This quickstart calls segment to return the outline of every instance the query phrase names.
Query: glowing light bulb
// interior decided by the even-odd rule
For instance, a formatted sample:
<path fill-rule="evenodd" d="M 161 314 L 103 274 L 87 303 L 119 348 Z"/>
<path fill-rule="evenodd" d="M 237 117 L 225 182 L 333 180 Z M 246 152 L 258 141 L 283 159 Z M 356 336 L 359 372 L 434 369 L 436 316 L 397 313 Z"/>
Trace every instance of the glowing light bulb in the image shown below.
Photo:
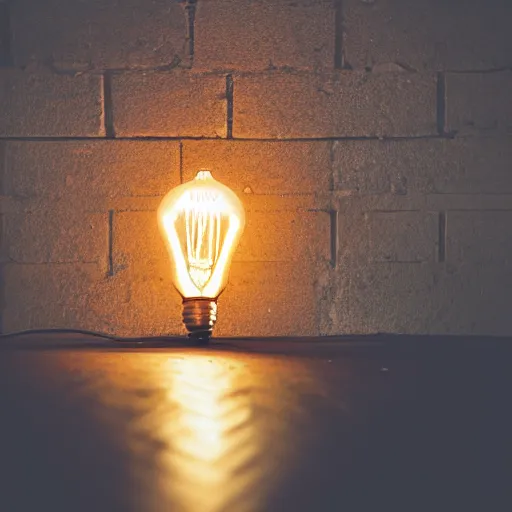
<path fill-rule="evenodd" d="M 171 190 L 163 199 L 158 210 L 158 219 L 160 230 L 166 242 L 170 257 L 173 283 L 183 298 L 183 321 L 191 336 L 199 340 L 208 341 L 216 320 L 217 307 L 216 300 L 227 284 L 230 263 L 245 225 L 245 215 L 242 203 L 233 191 L 213 178 L 209 170 L 200 170 L 194 179 Z"/>

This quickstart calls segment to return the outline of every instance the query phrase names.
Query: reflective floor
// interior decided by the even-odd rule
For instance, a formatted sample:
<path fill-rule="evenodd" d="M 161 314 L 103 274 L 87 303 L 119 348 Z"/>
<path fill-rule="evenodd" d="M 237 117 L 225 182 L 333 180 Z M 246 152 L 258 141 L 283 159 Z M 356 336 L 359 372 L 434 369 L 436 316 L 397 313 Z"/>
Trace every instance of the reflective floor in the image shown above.
<path fill-rule="evenodd" d="M 512 419 L 509 396 L 512 380 L 511 352 L 504 342 L 442 343 L 437 340 L 327 342 L 222 341 L 207 349 L 105 343 L 87 339 L 45 338 L 3 343 L 0 349 L 0 511 L 236 511 L 406 511 L 512 510 Z"/>

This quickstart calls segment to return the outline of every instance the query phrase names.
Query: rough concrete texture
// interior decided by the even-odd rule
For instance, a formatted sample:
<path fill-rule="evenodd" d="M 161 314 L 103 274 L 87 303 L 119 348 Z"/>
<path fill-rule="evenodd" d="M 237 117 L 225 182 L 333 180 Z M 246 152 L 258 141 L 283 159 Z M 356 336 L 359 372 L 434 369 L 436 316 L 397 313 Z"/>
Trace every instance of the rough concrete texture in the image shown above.
<path fill-rule="evenodd" d="M 329 299 L 322 327 L 324 334 L 342 333 L 395 332 L 393 333 L 504 335 L 512 329 L 507 297 L 512 282 L 510 265 L 493 266 L 489 265 L 465 265 L 451 267 L 430 263 L 375 263 L 373 264 L 344 266 L 338 270 L 333 287 L 337 290 L 336 296 Z"/>
<path fill-rule="evenodd" d="M 12 64 L 11 47 L 11 43 L 9 35 L 10 30 L 9 25 L 9 11 L 10 9 L 8 4 L 2 0 L 0 3 L 0 66 L 8 66 Z"/>
<path fill-rule="evenodd" d="M 389 213 L 375 212 L 378 208 L 371 198 L 361 201 L 345 198 L 339 199 L 340 221 L 338 232 L 340 248 L 337 268 L 329 274 L 330 281 L 324 284 L 325 294 L 320 315 L 320 331 L 325 334 L 360 332 L 380 332 L 450 334 L 480 334 L 505 335 L 512 327 L 512 319 L 507 312 L 508 294 L 512 281 L 506 227 L 510 221 L 509 211 L 457 211 L 459 204 L 452 204 L 449 194 L 444 205 L 447 209 L 444 241 L 436 240 L 434 214 L 423 210 L 415 214 L 423 221 L 415 233 L 409 232 L 406 241 L 400 238 L 409 230 L 405 223 L 388 224 L 387 229 L 373 230 L 371 216 L 391 215 Z M 375 248 L 385 248 L 387 253 L 401 251 L 403 256 L 410 257 L 406 247 L 392 248 L 401 241 L 408 244 L 415 243 L 412 255 L 418 255 L 418 247 L 424 247 L 423 260 L 375 261 Z M 439 241 L 445 246 L 442 260 L 429 256 L 439 252 Z M 476 208 L 475 201 L 470 201 L 465 207 Z M 410 215 L 412 212 L 397 212 L 396 215 Z M 494 209 L 490 201 L 487 208 Z"/>
<path fill-rule="evenodd" d="M 287 262 L 313 262 L 320 258 L 329 259 L 329 218 L 325 212 L 303 210 L 299 208 L 289 209 L 290 205 L 281 208 L 279 204 L 268 207 L 264 201 L 255 201 L 247 206 L 247 214 L 246 227 L 238 249 L 234 257 L 234 261 L 259 261 L 274 262 L 278 261 Z"/>
<path fill-rule="evenodd" d="M 181 320 L 182 311 L 181 298 L 174 288 L 169 284 L 166 272 L 160 275 L 153 273 L 143 274 L 127 270 L 117 273 L 113 276 L 103 277 L 95 281 L 88 293 L 86 307 L 90 315 L 86 324 L 99 331 L 127 337 L 139 336 L 182 335 L 186 333 Z"/>
<path fill-rule="evenodd" d="M 464 264 L 454 268 L 447 266 L 446 271 L 436 285 L 436 292 L 433 296 L 437 299 L 433 306 L 432 325 L 431 332 L 457 334 L 461 333 L 486 334 L 501 336 L 506 335 L 512 328 L 508 298 L 510 287 L 512 283 L 512 270 L 509 264 L 502 261 L 496 266 L 491 264 L 481 265 Z"/>
<path fill-rule="evenodd" d="M 437 253 L 438 231 L 438 214 L 415 211 L 396 211 L 382 212 L 377 211 L 369 213 L 369 231 L 370 239 L 369 256 L 371 260 L 385 262 L 417 263 L 424 261 L 435 261 Z"/>
<path fill-rule="evenodd" d="M 324 68 L 332 68 L 334 62 L 335 18 L 333 0 L 302 0 L 298 1 L 252 0 L 206 0 L 198 2 L 195 20 L 196 33 L 194 59 L 194 68 L 206 70 L 259 70 L 285 67 L 313 69 Z"/>
<path fill-rule="evenodd" d="M 71 202 L 74 208 L 80 207 L 84 210 L 110 207 L 115 199 L 124 197 L 161 196 L 180 182 L 179 157 L 179 143 L 159 141 L 94 140 L 96 141 L 68 141 L 64 142 L 50 141 L 5 141 L 4 171 L 2 177 L 3 194 L 21 198 L 44 198 L 49 202 Z"/>
<path fill-rule="evenodd" d="M 393 194 L 405 196 L 411 194 L 512 194 L 512 182 L 510 172 L 510 163 L 512 159 L 512 137 L 507 135 L 472 138 L 404 140 L 396 141 L 333 141 L 333 180 L 335 189 L 350 195 L 368 195 Z"/>
<path fill-rule="evenodd" d="M 106 270 L 107 265 L 106 258 L 108 234 L 108 220 L 106 214 L 89 214 L 67 208 L 59 210 L 54 208 L 42 211 L 38 210 L 21 214 L 5 214 L 2 239 L 2 248 L 5 253 L 3 257 L 4 261 L 10 261 L 18 263 L 70 263 L 74 262 L 89 263 L 101 263 Z"/>
<path fill-rule="evenodd" d="M 104 136 L 103 121 L 102 90 L 102 78 L 98 76 L 86 75 L 72 76 L 47 73 L 33 73 L 8 69 L 0 69 L 0 103 L 2 107 L 0 114 L 0 137 L 53 137 Z"/>
<path fill-rule="evenodd" d="M 317 305 L 314 277 L 316 270 L 313 265 L 307 265 L 296 262 L 291 262 L 234 262 L 230 271 L 229 285 L 218 300 L 218 321 L 215 333 L 220 336 L 245 336 L 249 333 L 253 336 L 305 336 L 318 332 Z"/>
<path fill-rule="evenodd" d="M 449 211 L 447 218 L 447 226 L 448 234 L 446 251 L 448 263 L 455 265 L 486 266 L 490 268 L 508 268 L 512 262 L 510 255 L 512 251 L 512 240 L 507 235 L 511 225 L 512 217 L 512 211 Z"/>
<path fill-rule="evenodd" d="M 510 20 L 512 16 L 512 4 L 507 0 L 471 0 L 464 2 L 449 2 L 434 0 L 343 0 L 343 17 L 344 35 L 342 45 L 346 65 L 356 68 L 372 68 L 376 70 L 395 67 L 400 68 L 422 70 L 485 70 L 512 66 L 512 34 L 510 30 Z"/>
<path fill-rule="evenodd" d="M 112 226 L 112 270 L 111 275 L 97 284 L 91 299 L 90 306 L 102 328 L 110 332 L 121 332 L 128 337 L 134 333 L 140 335 L 185 334 L 181 319 L 181 297 L 174 288 L 171 280 L 169 258 L 164 242 L 159 233 L 155 211 L 143 211 L 139 212 L 114 212 Z"/>
<path fill-rule="evenodd" d="M 163 240 L 158 229 L 156 210 L 145 212 L 119 212 L 114 214 L 113 229 L 113 253 L 114 273 L 128 271 L 150 278 L 168 270 L 168 254 Z"/>
<path fill-rule="evenodd" d="M 80 327 L 124 335 L 181 333 L 181 299 L 170 283 L 169 258 L 157 228 L 155 212 L 164 193 L 205 167 L 238 194 L 246 208 L 247 226 L 234 260 L 229 285 L 219 301 L 218 335 L 263 336 L 387 331 L 409 333 L 512 334 L 508 295 L 512 282 L 508 233 L 512 203 L 511 72 L 510 2 L 502 0 L 459 2 L 387 0 L 297 0 L 202 0 L 198 2 L 92 0 L 7 2 L 0 15 L 0 198 L 3 331 L 38 327 Z"/>
<path fill-rule="evenodd" d="M 16 65 L 25 66 L 35 63 L 41 63 L 54 68 L 83 70 L 94 69 L 119 69 L 139 67 L 146 68 L 176 65 L 185 56 L 186 29 L 187 23 L 183 7 L 177 1 L 155 0 L 143 2 L 136 0 L 124 0 L 120 2 L 108 0 L 96 0 L 89 2 L 77 0 L 17 0 L 11 4 L 11 22 L 13 37 L 12 51 Z"/>
<path fill-rule="evenodd" d="M 226 123 L 226 80 L 224 76 L 203 76 L 190 74 L 180 71 L 171 72 L 140 72 L 117 74 L 112 77 L 113 116 L 115 133 L 119 136 L 163 136 L 176 137 L 180 136 L 201 137 L 225 137 L 227 128 Z"/>
<path fill-rule="evenodd" d="M 462 133 L 478 131 L 501 130 L 512 130 L 512 103 L 510 99 L 512 87 L 512 70 L 493 73 L 447 74 L 446 79 L 446 116 L 447 130 Z"/>
<path fill-rule="evenodd" d="M 430 333 L 436 330 L 434 318 L 438 307 L 434 295 L 437 268 L 416 263 L 377 263 L 358 266 L 352 265 L 343 265 L 337 272 L 335 286 L 337 290 L 336 296 L 330 298 L 328 311 L 331 327 L 323 330 L 325 334 L 330 334 L 334 331 L 363 333 L 370 332 L 411 332 Z M 428 310 L 429 316 L 423 313 Z"/>
<path fill-rule="evenodd" d="M 28 329 L 55 328 L 82 328 L 95 325 L 91 320 L 91 313 L 87 305 L 89 296 L 95 282 L 100 279 L 103 272 L 97 264 L 56 264 L 21 264 L 9 263 L 3 264 L 1 270 L 3 290 L 2 330 L 6 332 Z"/>
<path fill-rule="evenodd" d="M 433 76 L 413 74 L 373 74 L 353 72 L 341 72 L 336 74 L 322 75 L 284 74 L 271 73 L 262 75 L 235 78 L 234 89 L 234 108 L 233 133 L 235 137 L 272 138 L 313 138 L 318 137 L 426 135 L 436 133 L 436 84 Z"/>
<path fill-rule="evenodd" d="M 191 180 L 199 169 L 210 169 L 213 173 L 214 177 L 240 194 L 269 194 L 286 195 L 324 193 L 328 192 L 331 178 L 330 163 L 330 147 L 328 142 L 260 142 L 225 140 L 221 141 L 184 141 L 183 146 L 183 176 L 185 181 Z"/>

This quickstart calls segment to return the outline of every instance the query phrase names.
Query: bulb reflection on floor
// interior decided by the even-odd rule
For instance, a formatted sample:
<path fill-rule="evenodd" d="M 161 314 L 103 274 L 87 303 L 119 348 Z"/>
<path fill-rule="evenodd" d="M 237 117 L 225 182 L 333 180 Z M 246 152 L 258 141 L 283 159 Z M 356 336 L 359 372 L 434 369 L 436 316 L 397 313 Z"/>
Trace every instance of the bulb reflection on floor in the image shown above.
<path fill-rule="evenodd" d="M 67 427 L 64 434 L 70 440 L 95 439 L 103 451 L 73 442 L 66 451 L 55 449 L 63 467 L 70 467 L 80 483 L 83 461 L 96 469 L 96 481 L 108 482 L 109 497 L 125 504 L 122 509 L 149 512 L 167 510 L 188 512 L 261 511 L 280 487 L 286 475 L 300 464 L 298 446 L 302 451 L 309 443 L 310 405 L 325 399 L 323 389 L 314 373 L 300 359 L 244 354 L 211 350 L 191 351 L 165 349 L 140 351 L 61 351 L 34 354 L 19 361 L 32 377 L 30 382 L 37 383 L 37 393 L 45 411 L 58 419 L 63 412 L 72 421 L 71 410 L 79 412 L 82 420 Z M 59 446 L 64 435 L 57 428 L 50 430 L 46 442 Z"/>
<path fill-rule="evenodd" d="M 162 461 L 168 481 L 161 481 L 162 486 L 168 486 L 174 499 L 178 500 L 184 510 L 197 511 L 214 511 L 227 509 L 228 504 L 245 494 L 244 490 L 256 477 L 250 469 L 250 464 L 258 452 L 257 434 L 251 421 L 251 406 L 249 389 L 239 388 L 234 393 L 235 381 L 240 379 L 241 364 L 223 358 L 198 355 L 181 359 L 170 358 L 164 365 L 163 377 L 167 385 L 167 397 L 172 413 L 167 423 L 161 426 L 162 434 L 168 441 L 170 449 L 162 453 Z M 256 508 L 245 501 L 244 508 L 250 510 Z"/>

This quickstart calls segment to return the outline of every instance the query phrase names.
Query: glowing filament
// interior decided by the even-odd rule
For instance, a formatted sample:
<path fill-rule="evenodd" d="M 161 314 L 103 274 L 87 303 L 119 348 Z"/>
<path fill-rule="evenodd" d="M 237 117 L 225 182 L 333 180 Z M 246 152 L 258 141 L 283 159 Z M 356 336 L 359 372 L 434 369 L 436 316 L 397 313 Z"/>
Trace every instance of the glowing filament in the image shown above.
<path fill-rule="evenodd" d="M 244 225 L 244 211 L 239 199 L 230 189 L 216 181 L 208 171 L 200 171 L 194 180 L 178 187 L 170 192 L 164 199 L 159 209 L 159 218 L 160 226 L 168 244 L 175 285 L 184 297 L 217 297 L 226 284 L 228 267 Z"/>
<path fill-rule="evenodd" d="M 182 214 L 178 219 L 185 219 L 186 241 L 186 250 L 188 262 L 188 271 L 193 283 L 202 290 L 212 275 L 214 266 L 218 260 L 221 241 L 221 217 L 219 212 L 215 210 L 215 203 L 218 199 L 218 194 L 199 191 L 197 192 L 190 192 L 188 204 L 183 210 Z"/>

